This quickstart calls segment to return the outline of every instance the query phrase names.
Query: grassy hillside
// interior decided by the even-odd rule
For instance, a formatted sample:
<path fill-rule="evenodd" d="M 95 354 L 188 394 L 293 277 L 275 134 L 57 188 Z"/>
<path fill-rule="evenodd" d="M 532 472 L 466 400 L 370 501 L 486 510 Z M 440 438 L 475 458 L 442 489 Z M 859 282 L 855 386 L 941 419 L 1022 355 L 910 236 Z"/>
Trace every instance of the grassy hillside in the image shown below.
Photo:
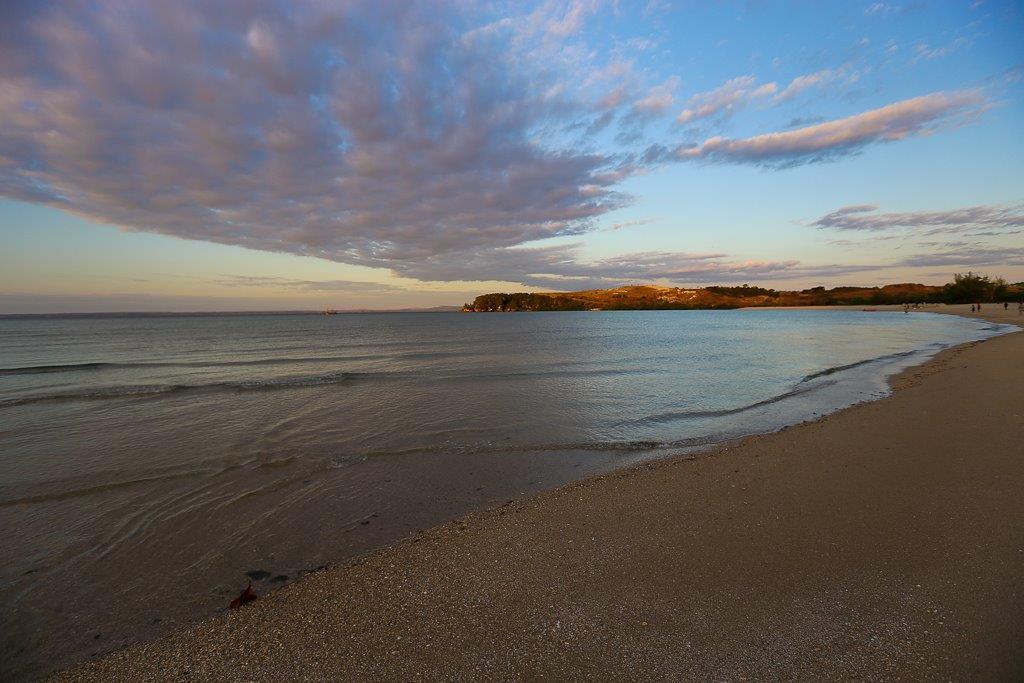
<path fill-rule="evenodd" d="M 727 309 L 745 307 L 803 306 L 816 305 L 871 305 L 917 303 L 963 303 L 1019 300 L 1024 293 L 1022 283 L 1008 285 L 1003 281 L 969 273 L 955 276 L 954 282 L 941 286 L 907 283 L 886 285 L 881 287 L 838 287 L 830 289 L 819 287 L 796 291 L 784 291 L 748 286 L 714 286 L 702 288 L 684 288 L 643 285 L 562 293 L 497 293 L 478 296 L 473 303 L 464 305 L 463 311 L 480 312 L 563 310 Z"/>

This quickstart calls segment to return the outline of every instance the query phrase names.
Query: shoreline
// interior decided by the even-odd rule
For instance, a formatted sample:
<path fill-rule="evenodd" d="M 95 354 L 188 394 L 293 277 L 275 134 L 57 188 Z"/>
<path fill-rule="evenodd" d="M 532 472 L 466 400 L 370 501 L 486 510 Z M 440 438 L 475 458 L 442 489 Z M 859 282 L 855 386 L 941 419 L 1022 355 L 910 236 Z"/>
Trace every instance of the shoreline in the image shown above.
<path fill-rule="evenodd" d="M 608 676 L 614 672 L 660 676 L 809 675 L 820 670 L 801 668 L 820 650 L 777 641 L 777 633 L 765 633 L 774 657 L 750 653 L 751 641 L 732 659 L 721 648 L 737 636 L 721 630 L 720 643 L 698 638 L 680 620 L 682 611 L 707 620 L 767 611 L 759 602 L 775 603 L 774 586 L 758 575 L 742 547 L 714 573 L 690 557 L 674 579 L 637 558 L 636 530 L 623 529 L 622 513 L 644 516 L 660 533 L 647 526 L 641 555 L 671 562 L 676 555 L 657 552 L 663 547 L 712 549 L 700 528 L 707 522 L 728 537 L 731 530 L 720 517 L 729 511 L 742 518 L 732 482 L 717 496 L 689 481 L 690 475 L 710 475 L 718 490 L 743 469 L 756 466 L 749 451 L 800 461 L 791 467 L 819 466 L 786 442 L 872 409 L 871 413 L 949 370 L 950 361 L 992 344 L 1020 350 L 1019 334 L 1012 334 L 951 348 L 890 378 L 894 394 L 772 433 L 744 438 L 694 455 L 667 458 L 588 478 L 521 500 L 471 514 L 270 593 L 245 609 L 212 619 L 146 644 L 134 645 L 57 675 L 69 679 L 105 677 L 181 678 L 185 676 L 267 678 L 358 673 L 362 677 L 483 675 L 490 677 L 521 677 L 550 673 Z M 861 668 L 879 662 L 862 660 L 860 668 L 835 648 L 821 647 L 820 652 L 851 666 L 834 670 L 838 676 L 867 671 L 932 675 L 933 670 L 906 668 L 910 660 L 889 652 L 887 661 L 898 669 Z M 721 578 L 733 568 L 768 591 L 739 605 L 729 602 L 751 587 Z M 681 513 L 663 498 L 671 493 L 700 497 L 706 506 Z M 742 477 L 741 493 L 779 483 L 771 472 Z M 589 582 L 608 582 L 607 575 L 592 573 L 597 565 L 618 579 L 607 595 L 588 595 Z M 801 577 L 800 567 L 775 557 L 776 579 Z M 652 603 L 644 582 L 624 576 L 645 574 L 672 609 Z M 664 643 L 689 632 L 692 637 L 680 648 L 654 656 Z M 828 595 L 852 623 L 859 621 L 837 593 Z M 550 589 L 563 581 L 578 600 L 566 604 L 565 594 Z M 821 595 L 802 607 L 821 619 Z M 1020 323 L 1009 317 L 989 316 L 993 309 L 974 316 L 1001 323 Z M 554 562 L 522 563 L 532 553 L 551 555 Z M 783 526 L 777 539 L 793 544 L 792 529 Z M 745 622 L 725 620 L 741 632 Z M 609 497 L 619 505 L 609 517 Z M 579 515 L 597 520 L 579 526 Z M 672 533 L 672 521 L 688 533 Z M 525 661 L 512 662 L 517 647 Z M 367 617 L 383 608 L 388 617 Z M 496 592 L 507 587 L 517 599 Z M 439 634 L 430 627 L 430 621 L 439 622 Z M 703 580 L 712 590 L 697 591 Z M 960 315 L 956 310 L 927 310 Z M 692 578 L 695 586 L 679 585 Z"/>

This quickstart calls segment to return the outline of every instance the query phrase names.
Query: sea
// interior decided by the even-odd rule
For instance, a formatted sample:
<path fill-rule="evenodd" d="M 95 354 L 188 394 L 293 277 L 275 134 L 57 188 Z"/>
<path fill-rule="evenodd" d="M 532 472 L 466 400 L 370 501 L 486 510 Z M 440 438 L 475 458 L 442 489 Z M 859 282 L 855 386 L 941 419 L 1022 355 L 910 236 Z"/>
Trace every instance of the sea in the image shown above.
<path fill-rule="evenodd" d="M 324 565 L 340 564 L 476 509 L 494 506 L 586 477 L 658 458 L 692 454 L 746 435 L 773 431 L 888 394 L 887 377 L 947 347 L 1000 334 L 1005 328 L 982 321 L 924 312 L 739 310 L 462 314 L 456 313 L 7 316 L 0 322 L 0 677 L 32 678 L 217 614 L 249 583 L 262 595 Z"/>

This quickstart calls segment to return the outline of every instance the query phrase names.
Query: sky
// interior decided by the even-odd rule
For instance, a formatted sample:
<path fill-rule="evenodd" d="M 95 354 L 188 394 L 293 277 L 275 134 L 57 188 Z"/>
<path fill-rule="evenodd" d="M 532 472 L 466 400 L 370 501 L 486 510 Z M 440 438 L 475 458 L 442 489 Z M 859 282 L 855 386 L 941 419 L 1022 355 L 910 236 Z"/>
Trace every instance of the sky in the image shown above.
<path fill-rule="evenodd" d="M 387 308 L 459 305 L 484 292 L 573 290 L 643 283 L 683 286 L 748 283 L 779 288 L 918 282 L 940 284 L 969 269 L 1022 282 L 1024 273 L 1024 3 L 993 0 L 812 1 L 580 0 L 426 2 L 134 0 L 5 0 L 0 43 L 0 313 Z"/>

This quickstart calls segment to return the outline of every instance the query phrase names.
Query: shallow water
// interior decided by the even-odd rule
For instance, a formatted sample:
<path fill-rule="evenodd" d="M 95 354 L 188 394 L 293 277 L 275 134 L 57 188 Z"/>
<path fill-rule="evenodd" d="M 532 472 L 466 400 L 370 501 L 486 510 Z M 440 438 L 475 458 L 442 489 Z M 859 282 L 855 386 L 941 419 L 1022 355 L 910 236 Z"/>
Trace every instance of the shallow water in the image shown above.
<path fill-rule="evenodd" d="M 886 393 L 886 376 L 950 345 L 997 334 L 1000 329 L 982 321 L 924 313 L 743 310 L 463 315 L 444 313 L 339 315 L 109 316 L 0 319 L 0 608 L 3 672 L 17 677 L 35 675 L 217 612 L 253 576 L 259 593 L 293 579 L 307 569 L 349 558 L 465 512 L 603 471 L 793 424 Z"/>

